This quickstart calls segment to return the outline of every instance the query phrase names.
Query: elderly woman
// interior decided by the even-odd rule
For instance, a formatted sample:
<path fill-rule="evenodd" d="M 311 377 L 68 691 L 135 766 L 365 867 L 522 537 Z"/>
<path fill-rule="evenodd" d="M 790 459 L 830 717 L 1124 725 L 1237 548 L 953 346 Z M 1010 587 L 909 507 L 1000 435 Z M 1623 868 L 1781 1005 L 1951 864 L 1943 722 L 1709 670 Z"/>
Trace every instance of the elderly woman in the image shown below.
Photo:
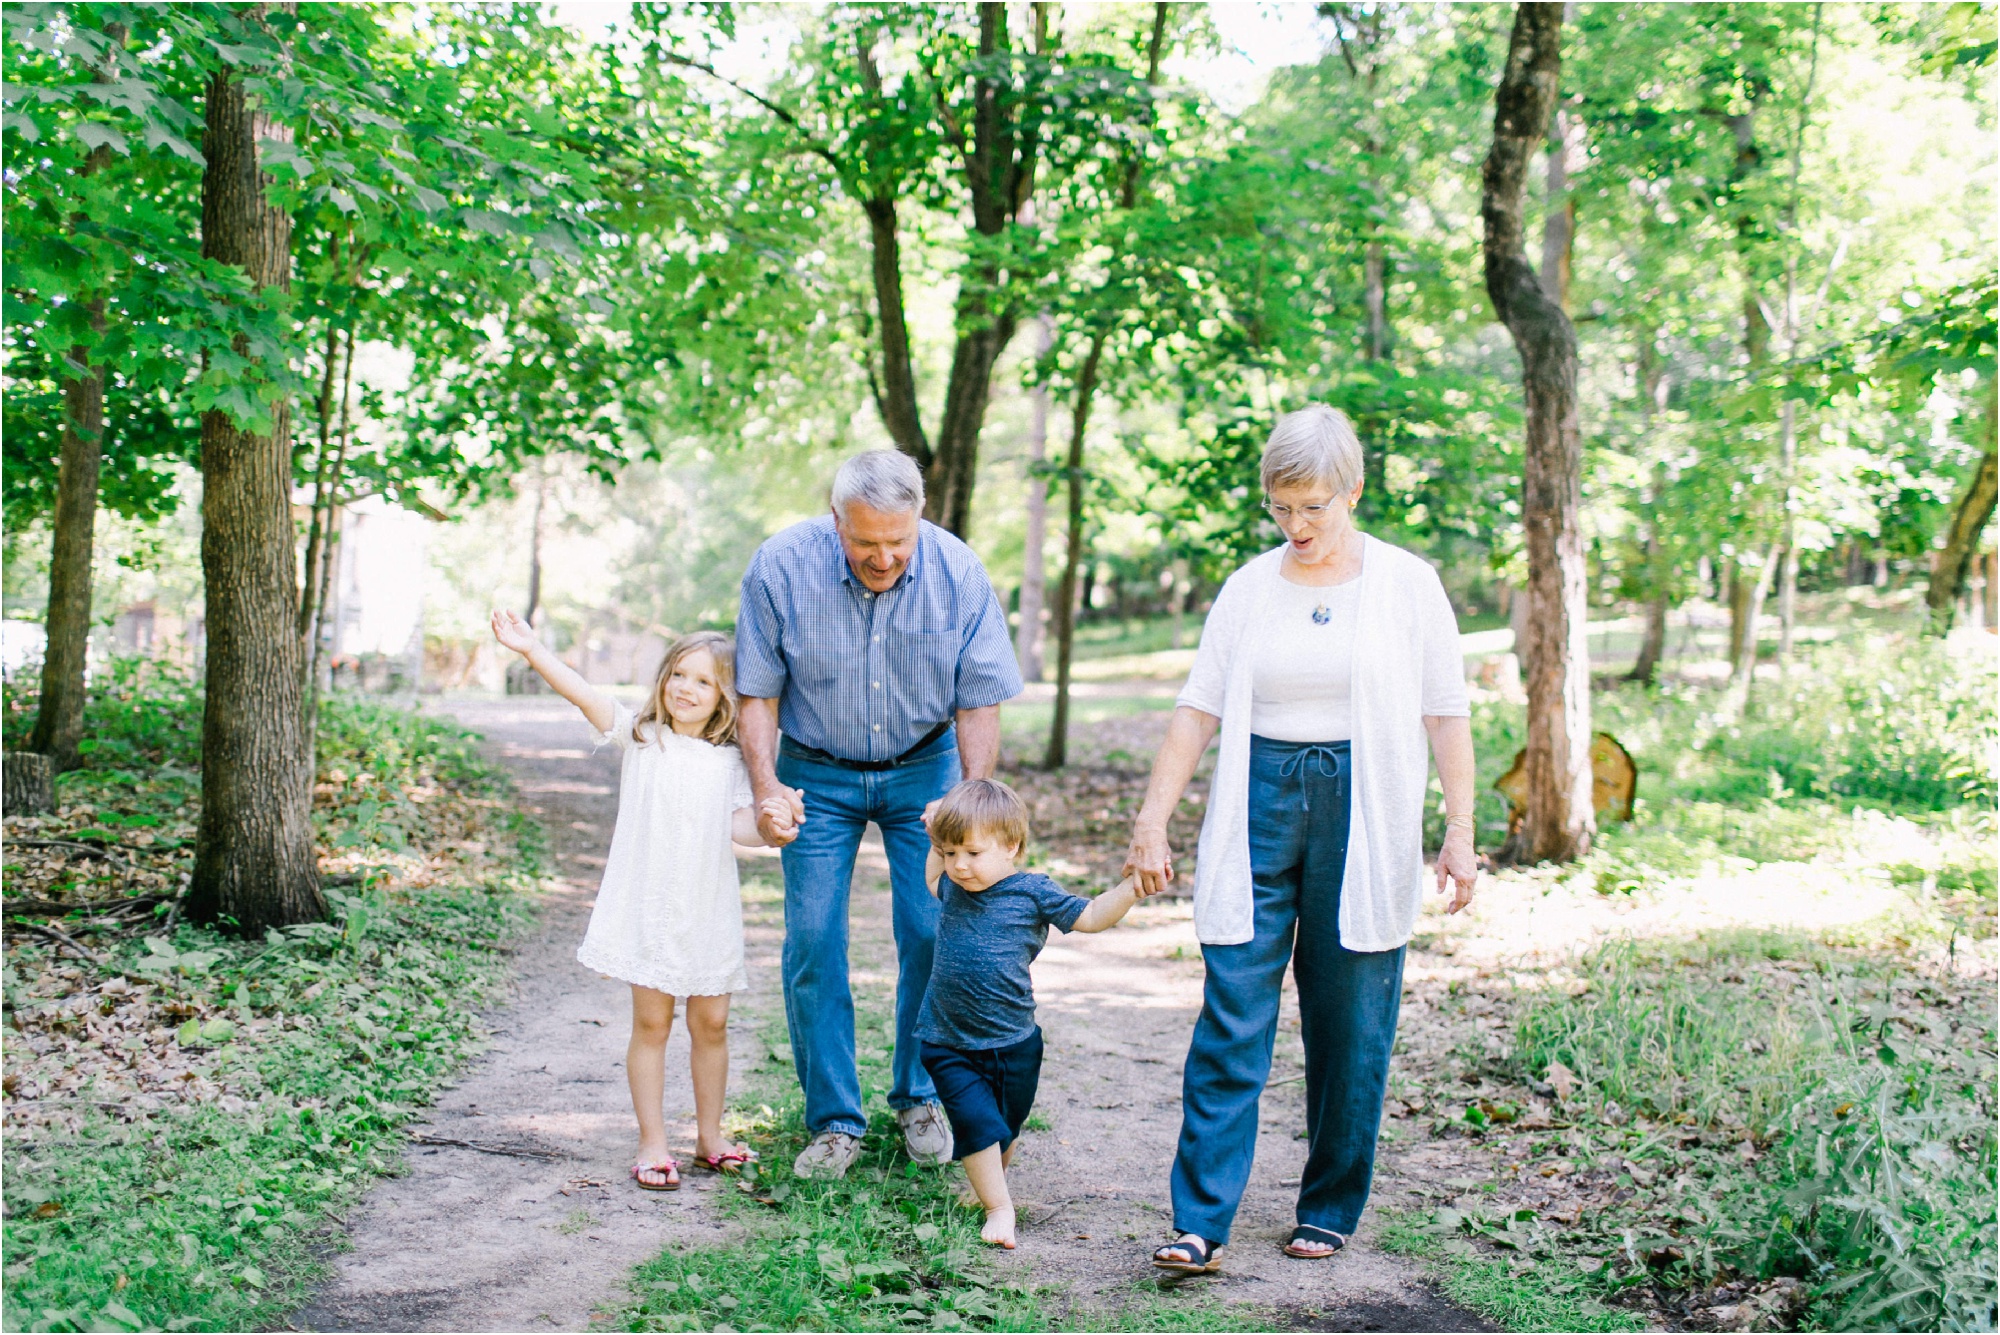
<path fill-rule="evenodd" d="M 1435 881 L 1454 912 L 1471 902 L 1477 876 L 1473 845 L 1474 758 L 1455 617 L 1435 571 L 1419 556 L 1358 532 L 1351 518 L 1363 481 L 1361 448 L 1346 417 L 1317 404 L 1280 419 L 1261 459 L 1265 504 L 1287 541 L 1238 568 L 1216 598 L 1138 817 L 1127 864 L 1152 894 L 1173 878 L 1166 825 L 1217 729 L 1222 741 L 1199 845 L 1193 913 L 1206 967 L 1204 1001 L 1184 1067 L 1183 1122 L 1171 1183 L 1176 1241 L 1153 1252 L 1156 1266 L 1185 1274 L 1215 1270 L 1250 1174 L 1288 960 L 1296 973 L 1305 1056 L 1308 1152 L 1286 1254 L 1304 1260 L 1333 1256 L 1354 1232 L 1370 1190 L 1378 1126 L 1399 1009 L 1404 952 L 1423 898 L 1423 811 L 1428 774 L 1426 743 L 1441 776 L 1447 816 Z"/>

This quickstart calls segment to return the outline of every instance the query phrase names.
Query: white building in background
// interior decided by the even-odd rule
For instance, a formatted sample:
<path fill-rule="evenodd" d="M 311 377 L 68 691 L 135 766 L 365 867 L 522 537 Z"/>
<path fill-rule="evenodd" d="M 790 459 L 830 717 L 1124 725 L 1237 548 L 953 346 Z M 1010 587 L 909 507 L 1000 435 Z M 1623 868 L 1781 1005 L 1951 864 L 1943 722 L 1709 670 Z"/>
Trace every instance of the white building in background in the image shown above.
<path fill-rule="evenodd" d="M 377 495 L 346 506 L 327 610 L 330 639 L 328 647 L 333 686 L 377 690 L 418 688 L 422 675 L 428 520 Z"/>

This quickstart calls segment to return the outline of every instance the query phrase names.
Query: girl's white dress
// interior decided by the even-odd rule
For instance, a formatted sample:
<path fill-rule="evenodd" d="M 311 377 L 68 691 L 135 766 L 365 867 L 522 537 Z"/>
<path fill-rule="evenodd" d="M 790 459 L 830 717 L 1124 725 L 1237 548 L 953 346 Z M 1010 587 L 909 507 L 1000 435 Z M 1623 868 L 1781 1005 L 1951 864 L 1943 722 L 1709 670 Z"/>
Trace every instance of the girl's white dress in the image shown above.
<path fill-rule="evenodd" d="M 648 724 L 651 741 L 634 741 L 632 710 L 620 703 L 608 733 L 593 733 L 594 744 L 614 743 L 623 753 L 618 817 L 605 869 L 578 961 L 595 971 L 678 997 L 717 995 L 747 989 L 738 872 L 730 837 L 731 813 L 754 802 L 747 771 L 736 746 L 718 746 Z"/>

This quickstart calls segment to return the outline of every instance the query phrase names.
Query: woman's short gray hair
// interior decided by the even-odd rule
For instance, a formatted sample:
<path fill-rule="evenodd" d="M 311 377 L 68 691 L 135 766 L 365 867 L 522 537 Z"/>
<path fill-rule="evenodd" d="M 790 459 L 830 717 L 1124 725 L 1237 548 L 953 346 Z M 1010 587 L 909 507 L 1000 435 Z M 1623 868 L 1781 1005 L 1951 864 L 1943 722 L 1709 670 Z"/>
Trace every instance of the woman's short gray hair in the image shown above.
<path fill-rule="evenodd" d="M 1267 495 L 1281 487 L 1330 487 L 1337 496 L 1347 496 L 1363 479 L 1363 453 L 1354 428 L 1343 412 L 1323 404 L 1313 403 L 1280 418 L 1270 436 L 1261 458 L 1261 484 Z"/>
<path fill-rule="evenodd" d="M 841 464 L 833 480 L 830 499 L 834 510 L 844 516 L 849 505 L 857 501 L 871 509 L 887 514 L 902 514 L 922 510 L 925 500 L 922 471 L 911 457 L 896 449 L 873 449 L 854 455 Z"/>

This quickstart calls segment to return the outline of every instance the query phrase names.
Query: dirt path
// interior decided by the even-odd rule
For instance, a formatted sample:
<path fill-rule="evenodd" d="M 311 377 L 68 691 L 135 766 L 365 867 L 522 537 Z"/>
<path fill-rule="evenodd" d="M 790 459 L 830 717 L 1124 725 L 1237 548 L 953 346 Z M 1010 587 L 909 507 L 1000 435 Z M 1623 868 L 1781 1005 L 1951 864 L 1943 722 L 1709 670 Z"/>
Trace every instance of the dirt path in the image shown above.
<path fill-rule="evenodd" d="M 625 1182 L 635 1137 L 623 1070 L 630 990 L 584 969 L 574 961 L 616 812 L 616 757 L 591 754 L 577 712 L 561 699 L 521 698 L 453 702 L 448 711 L 485 734 L 490 751 L 516 772 L 524 798 L 549 830 L 559 886 L 548 899 L 537 932 L 518 946 L 514 999 L 492 1017 L 490 1051 L 435 1105 L 420 1134 L 556 1156 L 526 1157 L 455 1146 L 411 1145 L 406 1175 L 379 1183 L 349 1222 L 352 1248 L 334 1258 L 334 1277 L 292 1321 L 304 1330 L 584 1330 L 596 1305 L 619 1298 L 628 1271 L 672 1241 L 723 1240 L 727 1229 L 707 1196 L 716 1179 L 690 1171 L 680 1193 L 640 1193 Z M 677 1024 L 667 1059 L 669 1128 L 677 1151 L 692 1152 L 693 1128 L 685 1034 Z M 778 932 L 753 925 L 749 941 L 749 968 L 759 989 L 775 986 Z M 732 1025 L 735 1064 L 763 1057 L 753 1022 Z M 737 1000 L 750 1013 L 768 1000 L 762 989 Z"/>
<path fill-rule="evenodd" d="M 572 709 L 558 700 L 454 701 L 450 712 L 483 732 L 549 830 L 561 882 L 534 937 L 518 948 L 515 1000 L 494 1016 L 492 1049 L 436 1107 L 421 1134 L 562 1156 L 519 1157 L 454 1146 L 412 1145 L 407 1175 L 378 1184 L 351 1222 L 352 1249 L 335 1258 L 335 1276 L 293 1324 L 317 1330 L 584 1330 L 596 1306 L 620 1300 L 628 1270 L 672 1241 L 724 1241 L 729 1228 L 706 1194 L 714 1180 L 693 1174 L 682 1193 L 644 1196 L 624 1183 L 633 1132 L 622 1070 L 627 1011 L 625 986 L 590 975 L 574 959 L 615 813 L 615 761 L 590 754 Z M 1166 1179 L 1178 1130 L 1180 1066 L 1200 999 L 1201 965 L 1185 903 L 1142 905 L 1126 926 L 1099 938 L 1054 939 L 1035 970 L 1049 1053 L 1038 1112 L 1050 1129 L 1027 1136 L 1015 1175 L 1024 1210 L 1023 1247 L 998 1263 L 1067 1290 L 1079 1308 L 1117 1307 L 1155 1281 L 1146 1253 L 1167 1235 Z M 1479 1318 L 1438 1298 L 1411 1264 L 1370 1247 L 1366 1223 L 1355 1244 L 1328 1264 L 1290 1261 L 1279 1253 L 1304 1152 L 1301 1084 L 1276 1082 L 1266 1098 L 1259 1156 L 1224 1274 L 1198 1282 L 1218 1299 L 1275 1309 L 1289 1326 L 1325 1330 L 1453 1330 L 1489 1328 Z M 759 1023 L 778 1012 L 776 989 L 783 911 L 770 894 L 751 894 L 745 913 L 753 991 L 738 999 L 731 1041 L 738 1073 L 767 1058 Z M 856 985 L 887 995 L 894 979 L 885 861 L 872 834 L 862 852 L 853 902 L 852 969 Z M 668 1061 L 668 1107 L 678 1147 L 692 1146 L 684 1037 L 677 1031 Z M 1274 1082 L 1299 1071 L 1296 1008 L 1289 995 Z M 746 863 L 746 874 L 769 881 L 775 867 Z"/>

